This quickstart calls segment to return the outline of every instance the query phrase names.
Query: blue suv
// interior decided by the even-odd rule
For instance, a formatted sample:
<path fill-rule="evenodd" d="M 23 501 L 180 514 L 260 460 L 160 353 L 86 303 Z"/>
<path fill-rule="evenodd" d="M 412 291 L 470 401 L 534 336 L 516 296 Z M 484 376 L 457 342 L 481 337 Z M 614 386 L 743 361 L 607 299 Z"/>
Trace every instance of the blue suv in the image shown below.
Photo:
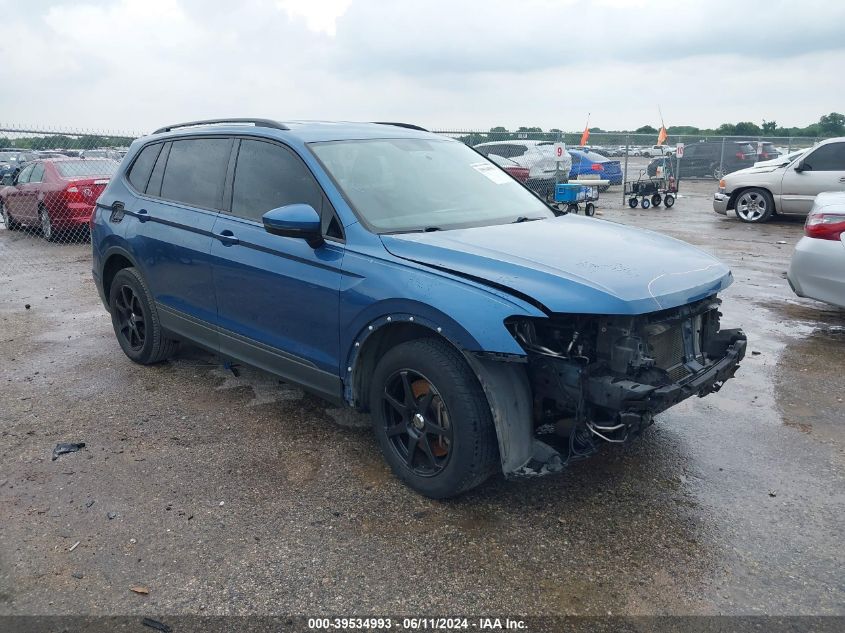
<path fill-rule="evenodd" d="M 149 364 L 166 360 L 181 341 L 262 368 L 327 399 L 369 413 L 382 451 L 396 475 L 418 492 L 434 498 L 450 497 L 477 485 L 497 471 L 513 478 L 553 473 L 594 452 L 602 442 L 625 443 L 651 423 L 654 415 L 686 398 L 716 392 L 735 372 L 747 346 L 743 331 L 720 329 L 718 293 L 733 281 L 724 264 L 692 246 L 657 234 L 596 219 L 557 214 L 506 172 L 469 147 L 410 125 L 385 123 L 278 122 L 260 119 L 230 119 L 171 125 L 133 143 L 120 168 L 100 198 L 92 220 L 93 274 L 123 352 L 136 363 Z"/>

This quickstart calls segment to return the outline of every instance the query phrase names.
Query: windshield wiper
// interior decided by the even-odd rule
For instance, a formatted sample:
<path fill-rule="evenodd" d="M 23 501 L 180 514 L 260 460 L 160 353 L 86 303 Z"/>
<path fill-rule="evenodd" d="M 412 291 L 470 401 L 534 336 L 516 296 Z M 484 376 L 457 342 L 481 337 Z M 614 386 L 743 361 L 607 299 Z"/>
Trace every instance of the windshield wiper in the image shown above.
<path fill-rule="evenodd" d="M 540 220 L 547 219 L 544 217 L 535 217 L 519 216 L 511 223 L 520 223 L 530 221 Z"/>

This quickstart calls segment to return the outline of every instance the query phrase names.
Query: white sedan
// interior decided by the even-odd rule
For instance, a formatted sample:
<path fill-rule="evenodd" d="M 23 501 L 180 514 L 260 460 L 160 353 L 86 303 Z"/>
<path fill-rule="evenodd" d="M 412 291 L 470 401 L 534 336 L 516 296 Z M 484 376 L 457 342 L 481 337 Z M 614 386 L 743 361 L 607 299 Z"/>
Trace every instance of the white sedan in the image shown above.
<path fill-rule="evenodd" d="M 792 258 L 787 278 L 792 289 L 799 296 L 819 300 L 845 309 L 845 192 L 834 191 L 818 193 L 805 225 L 805 235 L 798 243 Z"/>

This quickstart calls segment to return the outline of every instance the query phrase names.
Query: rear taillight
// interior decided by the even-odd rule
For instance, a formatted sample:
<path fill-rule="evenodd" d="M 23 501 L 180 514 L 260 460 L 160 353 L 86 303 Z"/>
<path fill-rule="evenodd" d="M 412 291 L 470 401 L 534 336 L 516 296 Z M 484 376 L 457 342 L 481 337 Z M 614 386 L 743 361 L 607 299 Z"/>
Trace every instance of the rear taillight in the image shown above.
<path fill-rule="evenodd" d="M 603 169 L 604 169 L 602 165 L 598 163 L 593 163 L 591 167 L 592 170 L 595 171 L 603 171 Z"/>
<path fill-rule="evenodd" d="M 737 152 L 735 157 L 741 160 L 745 158 L 746 157 L 744 153 L 742 152 Z"/>
<path fill-rule="evenodd" d="M 69 185 L 64 191 L 64 196 L 66 201 L 70 203 L 79 203 L 84 202 L 82 193 L 78 187 L 74 185 Z"/>
<path fill-rule="evenodd" d="M 804 232 L 807 237 L 819 239 L 836 241 L 840 239 L 845 230 L 845 214 L 835 213 L 814 213 L 809 215 L 805 223 Z"/>

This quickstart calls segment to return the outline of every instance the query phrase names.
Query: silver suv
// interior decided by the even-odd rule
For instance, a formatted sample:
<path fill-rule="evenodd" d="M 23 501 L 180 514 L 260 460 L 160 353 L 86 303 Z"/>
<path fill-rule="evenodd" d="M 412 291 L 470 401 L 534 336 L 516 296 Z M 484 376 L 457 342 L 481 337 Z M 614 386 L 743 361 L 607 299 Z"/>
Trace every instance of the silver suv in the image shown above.
<path fill-rule="evenodd" d="M 824 191 L 845 191 L 845 137 L 826 139 L 799 156 L 786 156 L 782 161 L 746 168 L 724 176 L 719 182 L 719 192 L 714 194 L 714 211 L 727 216 L 727 210 L 735 210 L 737 217 L 744 222 L 759 223 L 767 221 L 775 214 L 805 216 L 810 212 L 816 195 Z"/>
<path fill-rule="evenodd" d="M 509 141 L 487 142 L 475 145 L 474 149 L 485 156 L 497 156 L 509 159 L 529 170 L 528 178 L 525 185 L 540 196 L 545 198 L 554 193 L 554 186 L 557 178 L 560 182 L 567 182 L 572 164 L 571 156 L 565 151 L 558 168 L 554 151 L 554 142 L 550 141 L 528 140 L 507 140 Z"/>

